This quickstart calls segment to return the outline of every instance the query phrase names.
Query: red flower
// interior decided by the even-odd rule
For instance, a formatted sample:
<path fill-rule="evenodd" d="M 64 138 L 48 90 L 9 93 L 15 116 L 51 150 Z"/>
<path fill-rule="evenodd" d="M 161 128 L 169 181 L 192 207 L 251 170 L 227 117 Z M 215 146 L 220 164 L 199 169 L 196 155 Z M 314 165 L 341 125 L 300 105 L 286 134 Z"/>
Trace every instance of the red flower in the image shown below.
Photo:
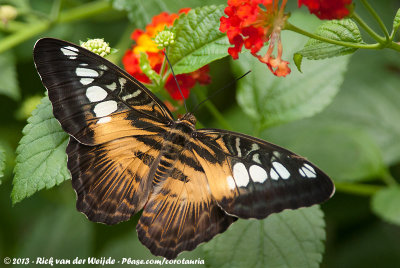
<path fill-rule="evenodd" d="M 149 61 L 150 67 L 160 75 L 162 62 L 164 61 L 164 54 L 153 40 L 155 36 L 166 27 L 172 26 L 174 22 L 179 16 L 179 14 L 168 14 L 167 12 L 163 12 L 158 15 L 153 17 L 152 22 L 146 26 L 145 31 L 137 29 L 132 32 L 131 37 L 136 43 L 132 48 L 126 52 L 122 60 L 123 65 L 127 72 L 143 83 L 151 83 L 150 78 L 140 69 L 140 53 L 146 53 Z M 201 84 L 206 84 L 210 83 L 210 79 L 208 66 L 206 65 L 198 70 L 188 74 L 183 74 L 177 75 L 177 79 L 183 94 L 186 99 L 189 95 L 190 89 L 194 87 L 197 82 Z M 181 100 L 182 98 L 172 74 L 166 79 L 165 87 L 173 99 L 177 100 Z M 187 13 L 191 9 L 187 8 L 188 9 L 181 9 L 178 13 Z"/>
<path fill-rule="evenodd" d="M 307 6 L 311 14 L 315 14 L 318 18 L 330 20 L 335 19 L 341 19 L 349 15 L 351 6 L 352 0 L 334 0 L 336 1 L 330 0 L 298 0 L 299 7 L 303 5 Z"/>
<path fill-rule="evenodd" d="M 230 43 L 235 46 L 228 49 L 228 53 L 236 60 L 243 47 L 250 50 L 253 56 L 257 57 L 261 62 L 266 64 L 273 74 L 277 76 L 285 76 L 290 73 L 289 62 L 282 60 L 282 54 L 283 50 L 281 42 L 280 33 L 284 26 L 288 16 L 284 14 L 284 10 L 287 0 L 283 0 L 279 9 L 279 0 L 251 0 L 247 1 L 233 0 L 228 0 L 228 7 L 225 8 L 225 14 L 229 17 L 221 17 L 220 22 L 220 32 L 226 32 Z M 257 54 L 264 45 L 269 40 L 269 49 L 263 57 Z M 276 43 L 278 46 L 276 57 L 272 55 Z"/>

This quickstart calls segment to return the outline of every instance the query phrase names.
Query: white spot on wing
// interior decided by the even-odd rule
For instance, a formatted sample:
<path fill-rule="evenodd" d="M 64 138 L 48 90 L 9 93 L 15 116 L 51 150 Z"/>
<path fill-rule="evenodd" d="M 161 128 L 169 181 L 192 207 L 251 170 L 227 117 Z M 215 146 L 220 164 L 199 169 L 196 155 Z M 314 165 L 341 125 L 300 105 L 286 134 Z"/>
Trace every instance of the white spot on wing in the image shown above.
<path fill-rule="evenodd" d="M 140 96 L 141 90 L 140 91 L 139 89 L 134 92 L 134 93 L 126 95 L 122 97 L 122 100 L 125 101 L 129 99 L 137 97 L 139 94 Z"/>
<path fill-rule="evenodd" d="M 97 124 L 107 123 L 111 121 L 111 117 L 104 117 L 100 119 L 97 121 Z"/>
<path fill-rule="evenodd" d="M 96 105 L 94 108 L 94 112 L 96 116 L 97 117 L 102 117 L 107 116 L 114 112 L 118 109 L 117 102 L 112 100 L 108 101 L 107 101 L 96 104 Z"/>
<path fill-rule="evenodd" d="M 299 174 L 300 173 L 302 177 L 306 177 L 306 175 L 302 168 L 300 168 L 299 170 Z"/>
<path fill-rule="evenodd" d="M 276 180 L 280 179 L 279 178 L 279 175 L 277 174 L 273 168 L 271 168 L 270 173 L 271 179 Z"/>
<path fill-rule="evenodd" d="M 282 179 L 288 179 L 290 177 L 290 173 L 289 172 L 281 163 L 277 162 L 273 162 L 272 164 L 274 168 L 278 174 Z"/>
<path fill-rule="evenodd" d="M 93 82 L 95 80 L 92 78 L 81 78 L 80 80 L 81 84 L 86 85 L 87 85 Z"/>
<path fill-rule="evenodd" d="M 88 88 L 86 92 L 86 95 L 90 102 L 97 102 L 103 100 L 107 97 L 107 92 L 102 88 L 98 86 L 92 86 Z"/>
<path fill-rule="evenodd" d="M 64 47 L 60 49 L 62 53 L 66 56 L 76 56 L 79 54 L 75 53 L 79 50 L 75 50 L 76 52 L 70 50 L 74 50 L 75 48 L 68 46 L 70 47 Z"/>
<path fill-rule="evenodd" d="M 280 158 L 281 155 L 280 152 L 276 151 L 274 151 L 273 154 L 276 158 Z"/>
<path fill-rule="evenodd" d="M 313 167 L 306 163 L 305 162 L 304 167 L 310 171 L 315 175 L 316 175 L 316 173 Z"/>
<path fill-rule="evenodd" d="M 71 46 L 67 46 L 63 48 L 68 49 L 73 51 L 78 52 L 80 51 L 76 48 Z"/>
<path fill-rule="evenodd" d="M 124 86 L 127 81 L 126 79 L 121 77 L 120 79 L 119 77 L 119 82 L 121 86 L 121 88 Z"/>
<path fill-rule="evenodd" d="M 301 169 L 299 170 L 300 174 L 304 177 L 313 178 L 317 178 L 316 173 L 313 167 L 306 163 L 305 163 Z M 304 172 L 304 176 L 303 174 Z"/>
<path fill-rule="evenodd" d="M 238 187 L 245 187 L 248 185 L 249 181 L 249 175 L 245 166 L 243 163 L 236 163 L 233 168 L 233 176 L 235 180 Z"/>
<path fill-rule="evenodd" d="M 238 137 L 236 137 L 235 142 L 236 149 L 238 154 L 238 158 L 239 157 L 243 156 L 241 155 L 240 144 L 240 138 Z"/>
<path fill-rule="evenodd" d="M 268 177 L 267 172 L 261 167 L 257 165 L 252 165 L 249 169 L 249 171 L 251 178 L 254 182 L 257 182 L 261 183 L 265 182 Z"/>
<path fill-rule="evenodd" d="M 261 165 L 261 162 L 259 158 L 260 155 L 257 153 L 256 152 L 253 156 L 253 161 Z"/>
<path fill-rule="evenodd" d="M 230 190 L 234 190 L 236 187 L 235 182 L 232 176 L 228 176 L 227 179 L 228 186 Z"/>
<path fill-rule="evenodd" d="M 76 74 L 81 77 L 97 77 L 99 75 L 98 72 L 92 69 L 86 68 L 82 68 L 78 67 L 77 69 L 76 67 Z"/>
<path fill-rule="evenodd" d="M 117 88 L 117 86 L 115 82 L 111 83 L 110 85 L 106 85 L 107 88 L 113 91 Z"/>

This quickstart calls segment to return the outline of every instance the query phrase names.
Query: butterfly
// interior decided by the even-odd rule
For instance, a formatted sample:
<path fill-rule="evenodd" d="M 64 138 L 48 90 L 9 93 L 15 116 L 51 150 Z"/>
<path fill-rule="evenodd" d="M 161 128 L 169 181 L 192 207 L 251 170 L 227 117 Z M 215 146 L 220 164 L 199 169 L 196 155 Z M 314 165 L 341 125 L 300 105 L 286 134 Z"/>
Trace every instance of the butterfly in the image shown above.
<path fill-rule="evenodd" d="M 335 188 L 330 178 L 321 170 L 304 158 L 278 146 L 250 136 L 225 130 L 213 129 L 195 129 L 196 119 L 193 114 L 187 113 L 177 121 L 162 101 L 137 80 L 107 60 L 81 47 L 65 41 L 49 38 L 37 40 L 33 54 L 36 68 L 48 93 L 55 117 L 70 137 L 66 152 L 68 156 L 67 165 L 72 177 L 72 185 L 77 195 L 76 209 L 85 214 L 89 220 L 110 225 L 129 220 L 131 216 L 143 210 L 136 228 L 139 240 L 154 254 L 172 259 L 185 250 L 193 250 L 198 244 L 208 241 L 218 234 L 223 232 L 239 218 L 252 218 L 261 219 L 285 209 L 294 209 L 324 202 L 333 195 Z"/>

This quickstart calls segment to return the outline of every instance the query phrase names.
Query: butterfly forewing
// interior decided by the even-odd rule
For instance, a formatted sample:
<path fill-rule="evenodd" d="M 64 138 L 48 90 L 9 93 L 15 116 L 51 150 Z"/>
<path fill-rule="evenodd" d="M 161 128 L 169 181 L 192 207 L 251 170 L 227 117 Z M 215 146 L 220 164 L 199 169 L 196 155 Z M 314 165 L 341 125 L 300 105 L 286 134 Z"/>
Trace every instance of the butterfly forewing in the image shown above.
<path fill-rule="evenodd" d="M 305 159 L 283 148 L 246 135 L 227 131 L 212 129 L 197 130 L 197 146 L 192 147 L 194 152 L 205 171 L 212 194 L 218 203 L 227 213 L 243 218 L 264 218 L 270 214 L 285 209 L 294 209 L 320 203 L 330 198 L 334 192 L 334 186 L 329 177 L 314 165 Z"/>
<path fill-rule="evenodd" d="M 34 49 L 34 61 L 43 83 L 47 89 L 49 97 L 53 105 L 53 113 L 60 122 L 64 130 L 74 137 L 81 143 L 89 145 L 99 144 L 122 137 L 134 135 L 146 135 L 166 131 L 165 125 L 173 120 L 171 113 L 152 93 L 136 80 L 119 68 L 101 57 L 83 48 L 64 41 L 48 38 L 44 38 L 37 42 Z"/>

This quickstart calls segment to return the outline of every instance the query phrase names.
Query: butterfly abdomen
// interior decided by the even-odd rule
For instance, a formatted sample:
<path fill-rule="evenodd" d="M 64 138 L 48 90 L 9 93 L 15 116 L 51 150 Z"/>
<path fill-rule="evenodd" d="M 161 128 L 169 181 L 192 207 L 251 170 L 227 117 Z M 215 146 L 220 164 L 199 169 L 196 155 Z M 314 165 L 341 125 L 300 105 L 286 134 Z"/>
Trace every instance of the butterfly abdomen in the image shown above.
<path fill-rule="evenodd" d="M 182 121 L 178 120 L 172 124 L 171 128 L 165 135 L 165 139 L 163 143 L 160 151 L 160 155 L 161 155 L 159 164 L 155 172 L 153 181 L 153 185 L 157 185 L 160 182 L 169 178 L 182 180 L 187 181 L 187 176 L 174 167 L 178 164 L 178 159 L 182 153 L 187 149 L 191 142 L 191 134 L 194 129 L 194 125 L 189 121 L 184 120 Z"/>

